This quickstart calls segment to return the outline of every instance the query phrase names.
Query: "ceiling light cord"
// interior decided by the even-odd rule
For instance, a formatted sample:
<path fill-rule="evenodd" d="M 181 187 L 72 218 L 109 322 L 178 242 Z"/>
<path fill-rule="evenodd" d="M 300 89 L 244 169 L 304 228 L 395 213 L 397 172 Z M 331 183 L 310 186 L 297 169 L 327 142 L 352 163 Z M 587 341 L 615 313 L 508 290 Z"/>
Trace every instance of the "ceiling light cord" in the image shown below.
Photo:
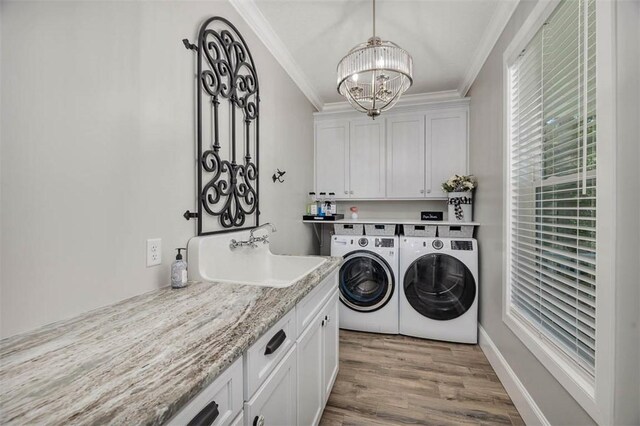
<path fill-rule="evenodd" d="M 376 13 L 375 4 L 375 0 L 373 0 L 372 5 L 373 3 L 373 39 L 375 40 L 376 33 L 376 29 L 375 25 L 376 21 Z"/>

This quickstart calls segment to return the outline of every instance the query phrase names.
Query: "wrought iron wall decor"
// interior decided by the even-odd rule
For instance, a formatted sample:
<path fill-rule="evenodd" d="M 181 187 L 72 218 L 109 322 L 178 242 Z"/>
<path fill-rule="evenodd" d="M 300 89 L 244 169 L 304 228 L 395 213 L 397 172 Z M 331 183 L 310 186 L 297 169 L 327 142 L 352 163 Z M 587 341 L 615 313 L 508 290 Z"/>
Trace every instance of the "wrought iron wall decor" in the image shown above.
<path fill-rule="evenodd" d="M 197 44 L 192 44 L 186 39 L 182 40 L 186 48 L 197 53 L 197 100 L 198 210 L 197 214 L 188 211 L 183 215 L 187 220 L 196 217 L 198 221 L 198 236 L 252 227 L 259 225 L 258 181 L 259 149 L 259 85 L 254 61 L 244 39 L 232 23 L 221 17 L 212 17 L 204 22 L 199 31 Z M 216 218 L 210 225 L 205 223 L 207 217 Z"/>

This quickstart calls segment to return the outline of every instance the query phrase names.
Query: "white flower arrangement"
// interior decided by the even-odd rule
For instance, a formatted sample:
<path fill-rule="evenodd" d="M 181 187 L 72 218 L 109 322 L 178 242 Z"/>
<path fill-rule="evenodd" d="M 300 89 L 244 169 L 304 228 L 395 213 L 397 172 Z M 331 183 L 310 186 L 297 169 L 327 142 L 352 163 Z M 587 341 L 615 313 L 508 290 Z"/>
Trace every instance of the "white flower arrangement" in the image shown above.
<path fill-rule="evenodd" d="M 473 190 L 477 187 L 477 179 L 472 175 L 459 175 L 455 174 L 445 182 L 441 186 L 444 192 L 465 192 Z"/>

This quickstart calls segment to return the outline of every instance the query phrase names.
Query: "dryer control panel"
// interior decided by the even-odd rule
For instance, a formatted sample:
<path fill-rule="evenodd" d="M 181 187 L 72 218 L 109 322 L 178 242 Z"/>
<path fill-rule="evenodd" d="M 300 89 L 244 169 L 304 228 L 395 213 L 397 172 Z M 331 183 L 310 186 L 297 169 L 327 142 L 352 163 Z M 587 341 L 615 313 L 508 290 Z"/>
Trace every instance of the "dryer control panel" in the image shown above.
<path fill-rule="evenodd" d="M 459 241 L 461 240 L 455 240 L 451 241 L 451 249 L 454 250 L 462 250 L 469 251 L 473 250 L 473 242 L 471 241 Z"/>
<path fill-rule="evenodd" d="M 394 246 L 394 239 L 392 238 L 375 238 L 375 247 L 380 248 L 393 248 Z"/>

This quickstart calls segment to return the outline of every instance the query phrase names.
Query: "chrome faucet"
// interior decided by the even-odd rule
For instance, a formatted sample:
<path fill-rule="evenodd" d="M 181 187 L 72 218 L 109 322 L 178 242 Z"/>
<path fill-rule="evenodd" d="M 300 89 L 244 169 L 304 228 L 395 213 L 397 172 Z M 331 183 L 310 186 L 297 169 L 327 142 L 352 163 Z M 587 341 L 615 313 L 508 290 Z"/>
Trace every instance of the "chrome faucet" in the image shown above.
<path fill-rule="evenodd" d="M 239 241 L 232 239 L 229 246 L 232 250 L 238 247 L 249 246 L 252 248 L 256 248 L 258 246 L 258 242 L 265 244 L 269 243 L 268 236 L 272 233 L 277 231 L 276 227 L 270 223 L 265 223 L 250 230 L 250 236 L 248 240 L 243 241 Z M 255 237 L 254 233 L 259 230 L 264 229 L 270 227 L 270 232 L 263 236 L 259 237 Z"/>
<path fill-rule="evenodd" d="M 265 243 L 268 243 L 268 236 L 272 233 L 276 232 L 277 230 L 275 226 L 273 224 L 269 223 L 265 223 L 263 224 L 252 229 L 251 228 L 250 235 L 250 240 L 252 239 L 255 241 L 261 241 Z M 266 227 L 270 227 L 270 232 L 265 235 L 262 237 L 254 237 L 254 233 L 258 230 L 268 228 Z"/>

